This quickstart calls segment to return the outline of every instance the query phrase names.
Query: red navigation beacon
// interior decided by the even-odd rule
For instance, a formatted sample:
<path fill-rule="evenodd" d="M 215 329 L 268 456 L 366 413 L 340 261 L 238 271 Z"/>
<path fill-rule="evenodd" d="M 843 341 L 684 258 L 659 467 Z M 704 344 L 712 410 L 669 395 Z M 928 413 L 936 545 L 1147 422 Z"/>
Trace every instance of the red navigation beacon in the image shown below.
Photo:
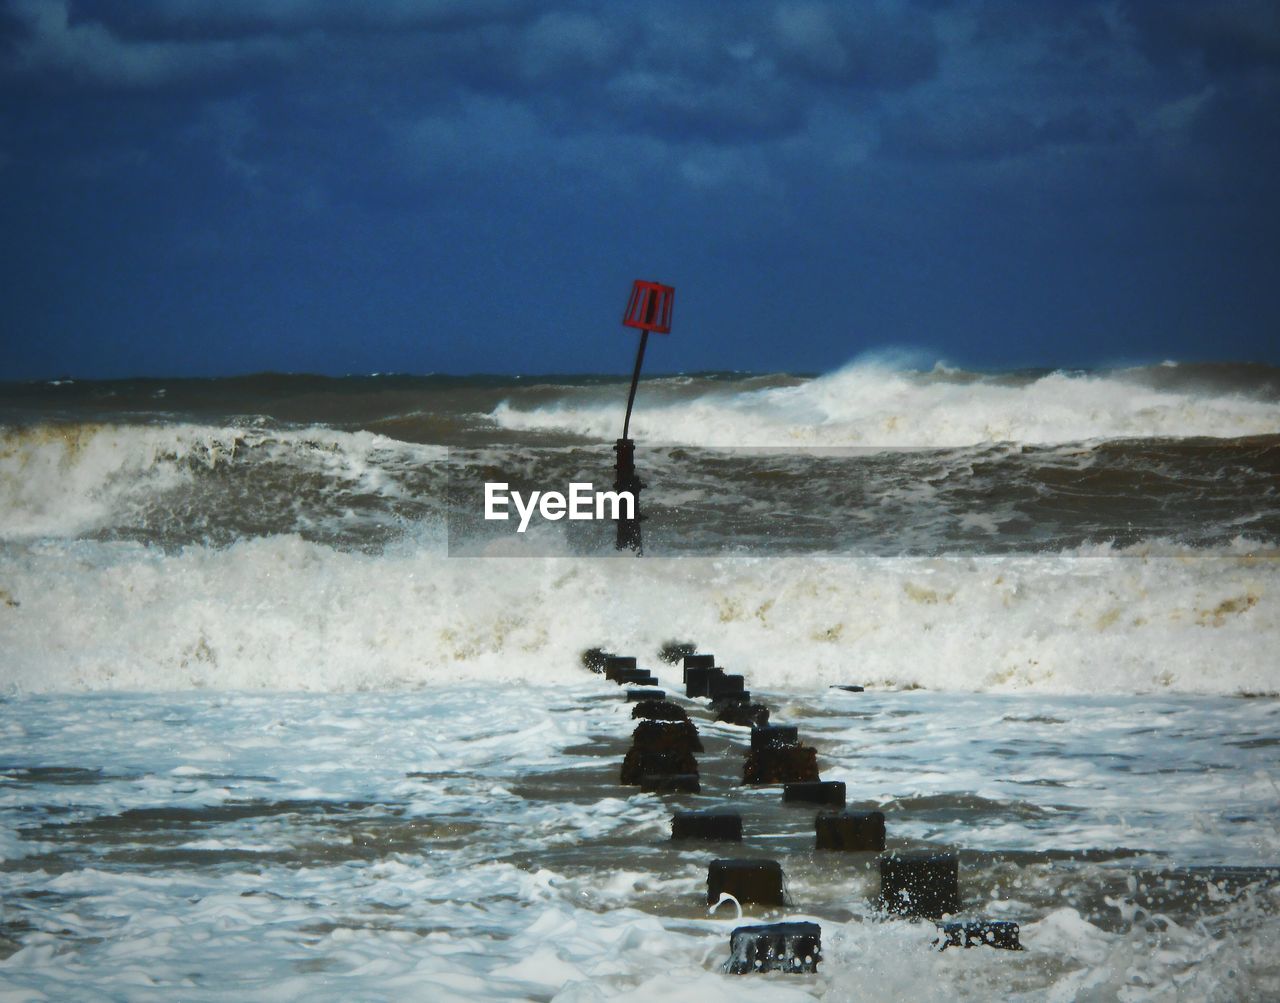
<path fill-rule="evenodd" d="M 640 280 L 635 280 L 627 307 L 622 321 L 623 325 L 649 332 L 667 335 L 670 331 L 675 288 L 655 282 Z"/>

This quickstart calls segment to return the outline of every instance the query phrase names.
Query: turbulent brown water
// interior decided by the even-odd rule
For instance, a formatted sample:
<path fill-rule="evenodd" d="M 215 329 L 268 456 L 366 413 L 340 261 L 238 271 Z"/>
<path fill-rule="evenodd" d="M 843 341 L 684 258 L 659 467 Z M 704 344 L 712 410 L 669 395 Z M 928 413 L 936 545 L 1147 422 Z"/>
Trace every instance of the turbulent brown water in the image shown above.
<path fill-rule="evenodd" d="M 1096 372 L 912 371 L 866 361 L 823 376 L 704 374 L 645 380 L 633 424 L 643 491 L 645 557 L 616 553 L 609 523 L 540 522 L 525 535 L 481 517 L 477 491 L 486 480 L 563 491 L 575 480 L 608 486 L 627 385 L 616 378 L 258 376 L 215 380 L 56 381 L 0 387 L 0 998 L 375 1000 L 826 999 L 1224 1000 L 1277 998 L 1280 749 L 1280 373 L 1266 366 L 1182 364 Z M 740 783 L 746 733 L 685 702 L 703 734 L 701 795 L 647 795 L 616 782 L 632 720 L 616 689 L 582 669 L 579 652 L 596 644 L 637 655 L 674 692 L 680 672 L 653 657 L 669 639 L 696 639 L 815 747 L 823 778 L 846 781 L 850 806 L 884 811 L 890 847 L 958 850 L 964 913 L 1021 923 L 1025 952 L 937 951 L 933 924 L 888 920 L 877 911 L 873 857 L 815 851 L 812 810 Z M 733 917 L 705 912 L 707 862 L 729 852 L 781 860 L 789 904 L 749 915 L 821 921 L 825 960 L 818 976 L 737 980 L 722 974 Z M 668 838 L 672 809 L 737 807 L 747 830 L 742 846 L 675 847 Z"/>
<path fill-rule="evenodd" d="M 816 378 L 711 374 L 644 381 L 635 425 L 650 553 L 1042 554 L 1099 543 L 1123 547 L 1154 539 L 1209 550 L 1242 538 L 1270 548 L 1280 535 L 1280 371 L 1267 366 L 1197 364 L 1089 373 L 1037 372 L 982 374 L 942 369 L 908 373 L 865 364 Z M 483 523 L 475 491 L 485 479 L 563 490 L 575 479 L 607 487 L 626 384 L 610 378 L 373 376 L 341 378 L 266 375 L 229 379 L 11 384 L 0 388 L 0 534 L 9 539 L 74 536 L 161 546 L 212 545 L 289 532 L 342 549 L 372 551 L 425 532 L 447 533 L 451 547 L 511 535 L 511 526 Z M 552 545 L 580 555 L 609 549 L 607 529 L 563 523 Z"/>

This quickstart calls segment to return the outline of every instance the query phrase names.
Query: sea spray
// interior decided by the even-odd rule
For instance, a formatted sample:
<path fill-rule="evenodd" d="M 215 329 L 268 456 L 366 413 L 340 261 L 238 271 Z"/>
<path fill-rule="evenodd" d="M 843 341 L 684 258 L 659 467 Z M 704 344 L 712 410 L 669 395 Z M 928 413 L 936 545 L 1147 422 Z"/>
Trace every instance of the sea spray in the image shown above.
<path fill-rule="evenodd" d="M 352 690 L 490 680 L 551 681 L 575 678 L 584 640 L 607 637 L 619 649 L 656 652 L 670 634 L 715 638 L 721 664 L 750 667 L 753 684 L 810 688 L 852 682 L 892 687 L 1059 692 L 1270 692 L 1277 688 L 1272 654 L 1280 643 L 1280 561 L 1244 541 L 1224 554 L 1149 544 L 1121 551 L 1101 547 L 1044 555 L 926 558 L 693 558 L 634 561 L 446 557 L 438 541 L 413 541 L 375 554 L 340 550 L 293 536 L 275 536 L 219 547 L 191 546 L 169 553 L 137 544 L 86 541 L 7 546 L 0 551 L 0 582 L 15 604 L 0 607 L 3 682 L 9 690 L 188 689 Z"/>

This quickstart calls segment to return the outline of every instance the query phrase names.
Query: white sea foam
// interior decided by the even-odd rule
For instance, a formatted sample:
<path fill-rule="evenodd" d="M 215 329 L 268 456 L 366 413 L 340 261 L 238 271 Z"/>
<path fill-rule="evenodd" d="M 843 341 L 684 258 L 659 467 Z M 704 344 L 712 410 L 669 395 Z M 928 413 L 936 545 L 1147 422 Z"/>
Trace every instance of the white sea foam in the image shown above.
<path fill-rule="evenodd" d="M 1151 544 L 1120 551 L 1099 547 L 1053 555 L 936 558 L 820 558 L 551 559 L 445 557 L 438 542 L 412 541 L 378 554 L 346 552 L 289 535 L 246 540 L 226 548 L 192 546 L 170 554 L 139 545 L 88 541 L 8 545 L 0 551 L 0 685 L 18 691 L 211 689 L 350 690 L 484 680 L 563 681 L 577 676 L 576 655 L 591 643 L 644 654 L 669 638 L 693 639 L 759 685 L 807 687 L 846 682 L 959 690 L 1031 690 L 1049 692 L 1134 692 L 1172 690 L 1213 693 L 1280 690 L 1273 653 L 1280 648 L 1280 559 L 1242 541 L 1217 553 Z"/>
<path fill-rule="evenodd" d="M 396 486 L 386 470 L 399 463 L 424 463 L 444 458 L 444 448 L 404 443 L 368 432 L 345 432 L 319 426 L 288 430 L 188 424 L 58 424 L 0 430 L 0 540 L 83 535 L 112 523 L 123 513 L 190 484 L 198 469 L 212 471 L 252 451 L 258 461 L 286 463 L 298 474 L 318 474 L 331 484 L 370 494 L 394 493 Z"/>
<path fill-rule="evenodd" d="M 859 362 L 794 387 L 731 391 L 716 387 L 692 400 L 642 399 L 631 424 L 636 438 L 647 442 L 730 448 L 777 446 L 844 447 L 955 447 L 987 442 L 1061 443 L 1106 438 L 1181 436 L 1232 437 L 1280 432 L 1280 405 L 1239 395 L 1182 392 L 1149 388 L 1120 373 L 1103 375 L 1053 373 L 1016 386 L 1001 381 L 953 382 L 896 370 L 878 361 Z M 514 430 L 555 430 L 603 439 L 616 438 L 620 411 L 616 400 L 593 402 L 559 402 L 521 410 L 504 401 L 490 415 L 499 426 Z"/>
<path fill-rule="evenodd" d="M 1229 734 L 1271 734 L 1274 702 L 1156 698 L 1141 700 L 859 694 L 777 706 L 820 746 L 824 774 L 847 781 L 852 798 L 884 808 L 894 846 L 917 837 L 970 850 L 1142 847 L 1147 860 L 964 859 L 961 881 L 967 913 L 1020 921 L 1026 952 L 936 951 L 932 924 L 879 920 L 874 911 L 875 877 L 864 861 L 815 858 L 803 808 L 758 830 L 757 801 L 777 802 L 777 790 L 718 787 L 711 796 L 744 812 L 749 846 L 782 859 L 792 904 L 780 917 L 821 922 L 824 958 L 818 976 L 733 978 L 721 975 L 735 918 L 705 915 L 707 847 L 666 852 L 670 802 L 608 785 L 615 759 L 582 751 L 587 736 L 622 737 L 633 722 L 607 683 L 590 679 L 576 686 L 452 687 L 426 694 L 44 696 L 6 704 L 5 715 L 30 724 L 30 735 L 2 743 L 5 764 L 50 762 L 106 768 L 83 784 L 7 783 L 0 821 L 26 831 L 0 845 L 18 855 L 52 853 L 59 866 L 23 866 L 3 871 L 7 924 L 19 919 L 17 951 L 0 963 L 0 993 L 14 999 L 248 1000 L 690 1000 L 862 1000 L 867 986 L 893 1000 L 1271 999 L 1280 983 L 1274 949 L 1280 888 L 1260 882 L 1244 895 L 1209 897 L 1188 923 L 1142 912 L 1125 875 L 1175 866 L 1274 861 L 1275 798 L 1259 750 L 1220 741 Z M 997 828 L 959 808 L 962 820 L 893 801 L 924 794 L 998 798 L 1000 816 L 1034 809 L 1034 823 Z M 546 797 L 537 780 L 562 771 L 595 773 L 590 792 L 616 790 L 613 798 Z M 199 806 L 232 810 L 193 825 L 163 811 Z M 733 745 L 700 757 L 709 774 L 717 757 L 739 757 L 745 735 L 738 729 Z M 328 812 L 267 812 L 305 799 L 328 801 Z M 138 808 L 162 813 L 149 821 L 121 814 Z M 776 918 L 751 905 L 747 922 Z M 700 722 L 717 739 L 733 729 Z M 233 812 L 247 803 L 263 809 L 244 818 Z"/>

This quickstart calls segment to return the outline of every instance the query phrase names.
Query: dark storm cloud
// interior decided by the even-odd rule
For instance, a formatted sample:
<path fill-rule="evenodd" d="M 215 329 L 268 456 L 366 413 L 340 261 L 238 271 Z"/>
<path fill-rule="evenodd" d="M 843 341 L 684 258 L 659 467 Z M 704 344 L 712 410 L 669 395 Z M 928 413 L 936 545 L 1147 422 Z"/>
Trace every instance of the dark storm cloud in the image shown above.
<path fill-rule="evenodd" d="M 1136 135 L 1136 128 L 1130 116 L 1123 110 L 1112 108 L 1093 109 L 1082 106 L 1075 106 L 1047 118 L 1036 130 L 1036 140 L 1042 144 L 1081 145 L 1112 145 L 1132 140 Z"/>
<path fill-rule="evenodd" d="M 1219 0 L 1211 4 L 1197 0 L 1129 0 L 1124 9 L 1139 32 L 1144 51 L 1155 61 L 1174 61 L 1193 55 L 1210 73 L 1231 72 L 1257 67 L 1280 67 L 1280 6 L 1272 0 Z"/>
<path fill-rule="evenodd" d="M 1021 275 L 1010 309 L 970 320 L 983 333 L 1031 323 L 1038 302 L 1071 303 L 1061 322 L 1104 332 L 1129 302 L 1157 303 L 1168 289 L 1241 299 L 1275 258 L 1259 228 L 1277 217 L 1280 156 L 1280 10 L 1274 2 L 987 0 L 842 2 L 767 0 L 695 4 L 673 0 L 0 0 L 0 212 L 24 323 L 98 323 L 158 331 L 176 317 L 213 331 L 219 324 L 305 330 L 376 324 L 404 330 L 421 287 L 536 283 L 657 258 L 719 290 L 715 322 L 742 330 L 751 351 L 775 351 L 763 331 L 794 323 L 820 332 L 807 364 L 819 367 L 848 352 L 847 315 L 825 306 L 831 290 L 855 285 L 865 326 L 888 340 L 959 322 L 955 296 L 1034 258 L 1025 248 L 1042 239 L 1039 271 Z M 769 317 L 742 312 L 755 282 L 782 269 L 811 306 Z M 454 320 L 488 330 L 505 327 L 503 300 L 483 293 L 465 301 Z M 1054 284 L 1067 259 L 1110 290 L 1081 301 Z M 210 297 L 209 286 L 248 303 L 235 321 L 189 306 Z M 1172 259 L 1173 248 L 1215 255 L 1212 270 Z M 1135 254 L 1152 275 L 1107 287 L 1111 275 L 1129 274 Z M 91 287 L 104 257 L 118 277 L 106 290 Z M 50 293 L 53 277 L 84 287 L 64 300 Z M 1187 304 L 1162 322 L 1186 324 Z M 1143 258 L 1141 239 L 1162 250 Z M 1087 310 L 1111 301 L 1102 320 Z M 933 293 L 916 295 L 924 274 Z"/>
<path fill-rule="evenodd" d="M 248 71 L 270 64 L 364 74 L 389 66 L 406 75 L 405 86 L 432 79 L 467 87 L 518 93 L 529 100 L 569 90 L 588 122 L 594 109 L 648 129 L 669 121 L 673 135 L 778 136 L 798 129 L 806 106 L 826 90 L 836 93 L 851 88 L 898 90 L 927 79 L 936 71 L 939 49 L 929 21 L 897 10 L 854 12 L 826 3 L 743 3 L 731 18 L 715 8 L 670 3 L 612 5 L 583 3 L 552 7 L 508 0 L 407 0 L 382 4 L 352 4 L 343 0 L 301 0 L 273 5 L 237 0 L 214 4 L 169 0 L 100 0 L 91 4 L 64 0 L 8 0 L 15 50 L 6 62 L 7 72 L 21 76 L 56 75 L 85 86 L 160 87 L 236 69 Z"/>
<path fill-rule="evenodd" d="M 672 140 L 723 143 L 766 140 L 796 133 L 804 123 L 807 104 L 794 88 L 769 76 L 760 76 L 746 65 L 713 81 L 683 75 L 678 72 L 657 73 L 638 68 L 613 75 L 606 85 L 607 119 L 618 125 L 638 129 Z"/>
<path fill-rule="evenodd" d="M 881 136 L 882 148 L 888 155 L 929 161 L 948 160 L 997 160 L 1022 154 L 1036 148 L 1038 130 L 1028 118 L 1011 109 L 989 107 L 971 112 L 958 108 L 935 109 L 927 113 L 913 110 L 890 116 L 883 123 Z"/>
<path fill-rule="evenodd" d="M 272 128 L 306 132 L 310 115 L 329 104 L 335 121 L 361 110 L 392 133 L 419 120 L 464 115 L 469 94 L 498 94 L 519 107 L 547 136 L 637 130 L 674 144 L 761 144 L 808 134 L 829 149 L 839 136 L 813 136 L 814 112 L 825 109 L 824 122 L 880 136 L 872 147 L 890 158 L 997 159 L 1028 154 L 1052 144 L 1102 144 L 1129 141 L 1163 110 L 1230 68 L 1272 65 L 1280 51 L 1280 16 L 1275 5 L 1237 1 L 1219 5 L 1131 2 L 1124 6 L 1047 3 L 868 4 L 744 2 L 731 8 L 682 4 L 531 3 L 526 0 L 395 0 L 371 5 L 332 0 L 292 0 L 274 4 L 237 0 L 214 4 L 185 0 L 7 0 L 3 25 L 4 74 L 12 87 L 154 90 L 184 87 L 222 101 L 237 97 L 260 107 L 294 107 L 296 119 L 281 115 Z M 1157 94 L 1133 89 L 1136 59 L 1171 62 L 1190 56 L 1203 63 Z M 1190 113 L 1182 126 L 1189 137 L 1197 123 Z M 1232 103 L 1219 91 L 1210 104 Z M 1177 114 L 1164 111 L 1165 131 Z M 291 103 L 286 91 L 308 94 Z"/>
<path fill-rule="evenodd" d="M 1210 4 L 1173 0 L 1161 4 L 1150 0 L 1129 0 L 1122 9 L 1134 32 L 1135 45 L 1167 87 L 1169 98 L 1159 119 L 1164 145 L 1158 152 L 1159 179 L 1181 200 L 1247 204 L 1258 217 L 1280 223 L 1274 179 L 1280 172 L 1280 14 L 1280 5 L 1264 0 L 1231 0 Z"/>
<path fill-rule="evenodd" d="M 101 20 L 72 19 L 67 0 L 9 0 L 10 29 L 3 72 L 22 81 L 47 79 L 85 87 L 115 86 L 140 89 L 153 88 L 237 70 L 252 62 L 284 55 L 285 49 L 279 41 L 265 36 L 241 40 L 204 39 L 192 41 L 169 38 L 139 40 L 121 37 Z"/>
<path fill-rule="evenodd" d="M 881 150 L 891 158 L 933 162 L 958 161 L 994 161 L 1017 157 L 1047 148 L 1109 147 L 1130 142 L 1136 137 L 1136 127 L 1126 111 L 1113 108 L 1094 109 L 1078 105 L 1044 115 L 1038 122 L 1025 114 L 1007 107 L 988 105 L 982 108 L 936 108 L 928 112 L 910 110 L 885 117 L 881 127 Z"/>
<path fill-rule="evenodd" d="M 533 0 L 380 0 L 366 3 L 347 0 L 286 0 L 277 3 L 258 0 L 85 0 L 70 0 L 71 23 L 101 23 L 122 37 L 142 39 L 223 39 L 249 37 L 265 34 L 292 35 L 316 31 L 347 33 L 417 30 L 449 31 L 521 19 L 536 10 Z"/>
<path fill-rule="evenodd" d="M 1105 44 L 1115 33 L 1117 24 L 1108 5 L 1084 2 L 1063 2 L 1059 0 L 1020 0 L 1014 4 L 1006 0 L 974 0 L 973 4 L 957 4 L 955 9 L 967 9 L 972 17 L 973 39 L 980 44 L 995 42 L 1023 42 L 1032 38 L 1041 46 L 1063 54 L 1087 55 Z"/>
<path fill-rule="evenodd" d="M 769 41 L 777 48 L 779 65 L 821 83 L 900 89 L 931 78 L 937 71 L 940 50 L 929 20 L 905 9 L 887 11 L 873 6 L 844 6 L 813 2 L 780 4 L 774 15 L 775 37 Z"/>

